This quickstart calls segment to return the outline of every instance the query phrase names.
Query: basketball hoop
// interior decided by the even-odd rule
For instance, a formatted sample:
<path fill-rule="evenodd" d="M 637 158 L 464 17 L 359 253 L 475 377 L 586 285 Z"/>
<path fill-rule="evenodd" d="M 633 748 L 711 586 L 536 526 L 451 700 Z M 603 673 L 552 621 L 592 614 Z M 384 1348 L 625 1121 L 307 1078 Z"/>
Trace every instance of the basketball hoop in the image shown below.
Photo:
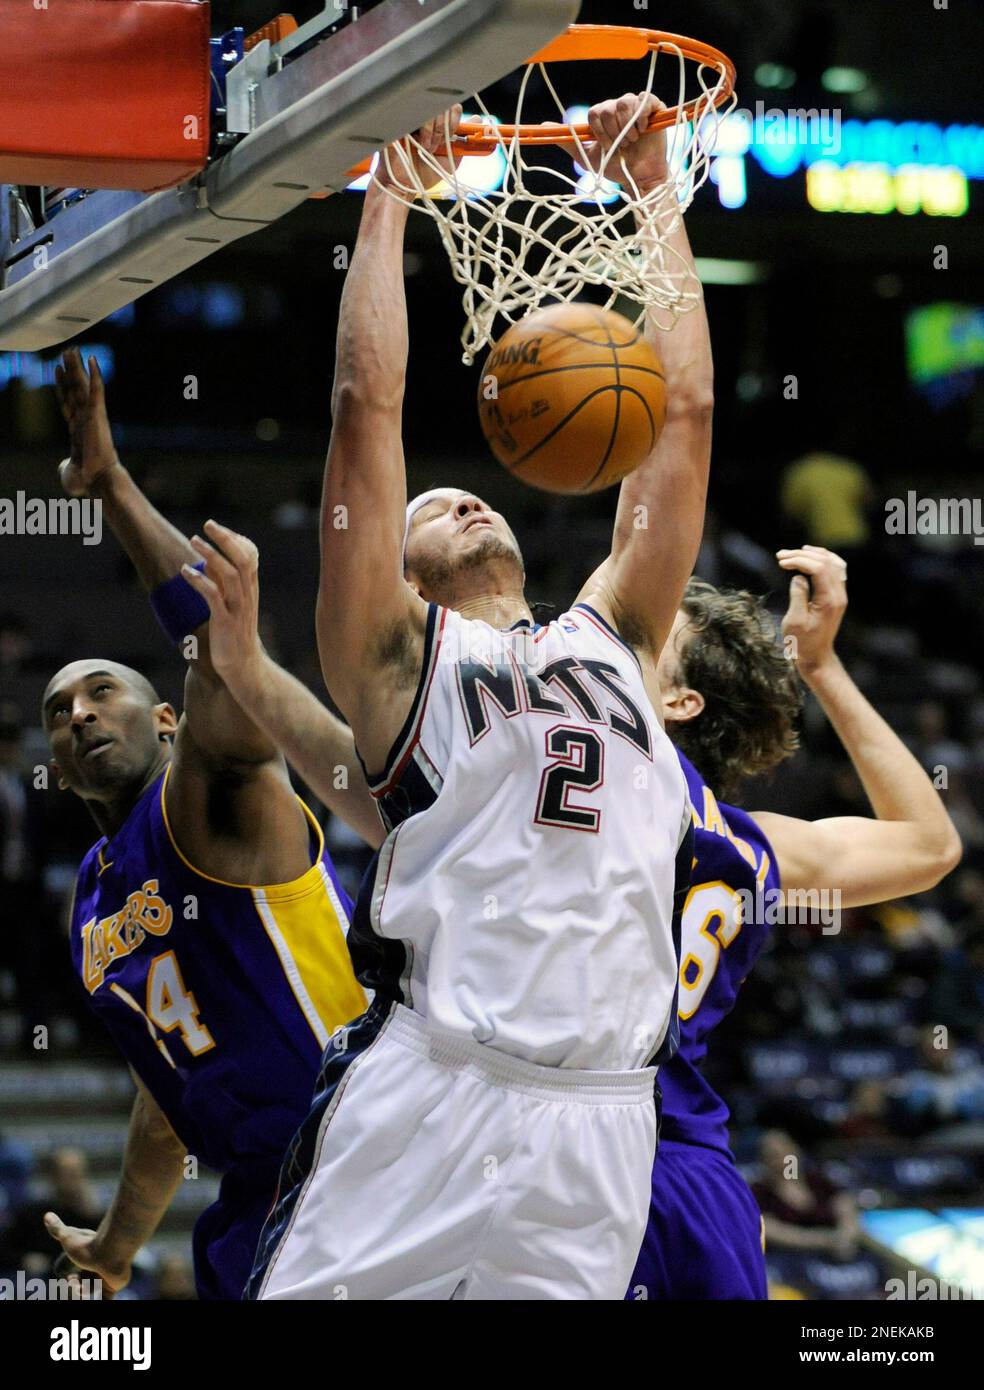
<path fill-rule="evenodd" d="M 638 306 L 637 323 L 649 311 L 667 329 L 698 302 L 700 285 L 668 240 L 708 173 L 718 128 L 735 101 L 733 64 L 723 53 L 693 39 L 657 31 L 608 25 L 573 25 L 525 63 L 514 122 L 500 125 L 477 95 L 479 114 L 446 131 L 447 146 L 464 155 L 501 155 L 506 168 L 500 189 L 476 192 L 458 170 L 450 172 L 412 136 L 383 155 L 394 195 L 414 195 L 413 206 L 434 218 L 462 291 L 466 322 L 462 335 L 463 357 L 467 364 L 497 336 L 498 320 L 511 324 L 544 303 L 572 301 L 589 284 L 605 291 L 605 308 L 627 301 Z M 670 174 L 665 184 L 643 193 L 620 161 L 621 136 L 593 172 L 584 145 L 595 140 L 589 125 L 581 123 L 524 124 L 523 114 L 531 79 L 538 72 L 562 118 L 567 115 L 547 65 L 582 60 L 649 60 L 639 108 L 654 91 L 659 59 L 672 68 L 675 103 L 655 115 L 648 129 L 666 129 Z M 573 144 L 580 173 L 542 163 L 539 150 Z M 443 180 L 435 192 L 428 192 L 406 149 Z M 688 71 L 697 91 L 687 97 Z"/>

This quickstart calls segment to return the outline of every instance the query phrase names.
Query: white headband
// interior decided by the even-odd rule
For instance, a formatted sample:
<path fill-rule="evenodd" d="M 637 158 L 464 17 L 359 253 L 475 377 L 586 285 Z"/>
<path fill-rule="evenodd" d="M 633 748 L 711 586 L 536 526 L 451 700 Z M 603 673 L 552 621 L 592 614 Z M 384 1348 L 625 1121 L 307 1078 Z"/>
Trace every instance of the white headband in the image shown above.
<path fill-rule="evenodd" d="M 406 509 L 406 519 L 403 540 L 403 555 L 404 565 L 406 562 L 406 553 L 412 519 L 417 512 L 432 501 L 450 499 L 465 495 L 462 489 L 448 487 L 433 489 L 421 494 L 410 502 Z"/>

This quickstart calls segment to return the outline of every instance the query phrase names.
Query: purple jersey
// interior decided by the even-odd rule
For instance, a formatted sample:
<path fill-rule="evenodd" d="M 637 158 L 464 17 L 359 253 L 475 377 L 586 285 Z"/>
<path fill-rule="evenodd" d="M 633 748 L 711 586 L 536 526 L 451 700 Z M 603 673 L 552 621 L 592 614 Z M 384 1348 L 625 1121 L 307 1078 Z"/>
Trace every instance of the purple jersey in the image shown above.
<path fill-rule="evenodd" d="M 680 1028 L 680 1046 L 674 1057 L 660 1068 L 659 1081 L 662 1092 L 662 1137 L 678 1142 L 704 1145 L 728 1152 L 728 1108 L 700 1073 L 711 1032 L 734 1005 L 739 990 L 764 943 L 779 889 L 778 865 L 766 836 L 746 812 L 719 802 L 686 757 L 678 752 L 692 802 L 695 839 L 691 885 L 682 914 L 678 1013 Z"/>
<path fill-rule="evenodd" d="M 79 871 L 71 925 L 72 960 L 94 1010 L 190 1152 L 222 1173 L 273 1174 L 295 1130 L 307 1114 L 323 1050 L 333 1030 L 364 1011 L 366 999 L 352 972 L 345 938 L 351 905 L 336 878 L 319 829 L 310 813 L 312 868 L 292 883 L 265 887 L 227 884 L 196 871 L 176 847 L 166 815 L 167 771 L 142 796 L 117 834 L 90 849 Z"/>

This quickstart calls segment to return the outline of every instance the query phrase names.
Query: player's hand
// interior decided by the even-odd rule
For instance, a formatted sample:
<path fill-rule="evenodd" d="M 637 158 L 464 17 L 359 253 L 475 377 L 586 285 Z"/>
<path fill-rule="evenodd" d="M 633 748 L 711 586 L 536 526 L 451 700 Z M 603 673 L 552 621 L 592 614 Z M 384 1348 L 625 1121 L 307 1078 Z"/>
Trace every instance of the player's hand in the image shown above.
<path fill-rule="evenodd" d="M 211 615 L 208 630 L 209 654 L 214 670 L 229 686 L 263 655 L 258 630 L 259 603 L 258 548 L 247 538 L 211 520 L 204 527 L 208 541 L 193 536 L 190 543 L 206 563 L 203 573 L 186 564 L 182 570 L 183 576 L 208 602 Z"/>
<path fill-rule="evenodd" d="M 779 567 L 794 573 L 790 588 L 789 606 L 782 624 L 783 639 L 793 638 L 795 644 L 793 655 L 801 674 L 808 679 L 827 663 L 835 660 L 834 643 L 847 607 L 847 564 L 841 557 L 821 547 L 806 545 L 798 549 L 777 551 Z"/>
<path fill-rule="evenodd" d="M 72 1279 L 73 1273 L 85 1272 L 93 1274 L 102 1281 L 102 1296 L 104 1300 L 111 1299 L 130 1281 L 131 1270 L 129 1265 L 110 1264 L 104 1257 L 100 1248 L 99 1233 L 93 1230 L 66 1226 L 55 1213 L 50 1211 L 44 1214 L 44 1223 L 49 1235 L 62 1246 L 62 1253 L 55 1265 L 55 1277 Z"/>
<path fill-rule="evenodd" d="M 69 496 L 83 496 L 105 476 L 121 466 L 115 448 L 106 409 L 104 385 L 96 358 L 90 357 L 87 372 L 77 348 L 65 350 L 61 364 L 56 367 L 55 388 L 61 411 L 69 429 L 71 449 L 70 457 L 60 463 L 59 472 L 62 484 Z"/>
<path fill-rule="evenodd" d="M 425 191 L 437 185 L 444 178 L 450 177 L 466 152 L 448 143 L 449 134 L 452 138 L 461 120 L 463 109 L 461 104 L 456 104 L 447 112 L 422 126 L 413 134 L 421 147 L 431 155 L 442 171 L 438 172 L 421 155 L 411 141 L 399 141 L 388 147 L 379 160 L 375 173 L 375 181 L 409 200 L 408 188 L 415 188 L 417 178 Z M 392 171 L 392 176 L 387 165 L 387 157 Z"/>
<path fill-rule="evenodd" d="M 596 138 L 584 149 L 593 170 L 616 182 L 627 182 L 629 174 L 643 195 L 666 181 L 669 175 L 666 148 L 666 129 L 649 131 L 648 127 L 655 113 L 666 109 L 665 103 L 649 93 L 629 93 L 619 98 L 599 103 L 589 109 L 587 122 Z M 580 159 L 582 155 L 574 142 L 566 142 L 562 147 L 575 158 Z M 624 132 L 614 156 L 609 159 L 609 151 Z"/>

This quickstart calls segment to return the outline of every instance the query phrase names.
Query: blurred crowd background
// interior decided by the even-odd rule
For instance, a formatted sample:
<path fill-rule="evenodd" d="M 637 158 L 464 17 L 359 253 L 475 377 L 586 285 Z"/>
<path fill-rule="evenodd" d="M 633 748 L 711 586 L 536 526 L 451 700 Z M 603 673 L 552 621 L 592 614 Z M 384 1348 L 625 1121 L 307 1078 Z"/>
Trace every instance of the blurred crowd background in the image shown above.
<path fill-rule="evenodd" d="M 851 606 L 838 648 L 855 679 L 934 777 L 966 847 L 962 865 L 931 894 L 844 914 L 839 933 L 780 925 L 711 1047 L 707 1070 L 732 1107 L 734 1150 L 766 1214 L 770 1279 L 775 1297 L 882 1298 L 891 1275 L 914 1267 L 984 1292 L 984 549 L 971 534 L 890 534 L 885 505 L 897 497 L 980 499 L 984 437 L 984 250 L 980 181 L 971 176 L 963 215 L 820 213 L 804 197 L 804 171 L 775 180 L 749 161 L 747 202 L 727 208 L 709 183 L 687 219 L 705 274 L 717 370 L 716 461 L 699 576 L 766 595 L 778 618 L 787 598 L 774 550 L 810 540 L 848 558 Z M 81 802 L 41 782 L 47 751 L 38 723 L 42 688 L 66 660 L 101 655 L 135 665 L 178 705 L 183 665 L 159 633 L 122 552 L 109 534 L 93 547 L 76 538 L 0 536 L 0 1270 L 45 1271 L 53 1255 L 39 1218 L 51 1206 L 68 1222 L 94 1226 L 112 1191 L 132 1089 L 124 1067 L 91 1017 L 70 969 L 65 928 L 76 867 L 97 834 Z M 328 431 L 335 317 L 362 199 L 353 192 L 309 205 L 156 291 L 77 341 L 103 362 L 119 451 L 150 497 L 189 533 L 211 515 L 249 534 L 260 546 L 264 641 L 274 657 L 322 694 L 313 630 L 320 475 Z M 584 19 L 656 24 L 716 42 L 738 62 L 742 106 L 836 106 L 846 119 L 972 123 L 980 103 L 968 54 L 981 49 L 980 20 L 924 8 L 918 19 L 885 1 L 726 4 L 708 0 L 649 7 L 616 1 L 584 8 Z M 525 551 L 531 596 L 560 612 L 607 550 L 615 497 L 556 499 L 522 488 L 488 458 L 473 407 L 479 369 L 460 365 L 460 301 L 432 226 L 412 217 L 405 268 L 412 336 L 405 427 L 411 492 L 445 482 L 474 489 L 509 517 Z M 45 355 L 0 354 L 0 495 L 55 496 L 64 440 Z M 800 752 L 772 776 L 746 788 L 742 804 L 808 818 L 868 812 L 861 786 L 815 704 L 806 704 Z M 185 1185 L 132 1284 L 133 1297 L 191 1298 L 188 1231 L 217 1184 L 207 1175 Z M 368 854 L 318 807 L 348 891 L 355 893 Z M 215 6 L 216 29 L 270 18 L 268 5 Z M 608 93 L 612 70 L 586 65 L 577 77 L 584 103 Z M 784 1175 L 790 1154 L 802 1164 L 794 1202 Z M 856 74 L 840 91 L 825 86 L 832 68 Z M 926 311 L 936 315 L 932 351 L 926 358 Z M 511 86 L 489 94 L 507 115 Z"/>

